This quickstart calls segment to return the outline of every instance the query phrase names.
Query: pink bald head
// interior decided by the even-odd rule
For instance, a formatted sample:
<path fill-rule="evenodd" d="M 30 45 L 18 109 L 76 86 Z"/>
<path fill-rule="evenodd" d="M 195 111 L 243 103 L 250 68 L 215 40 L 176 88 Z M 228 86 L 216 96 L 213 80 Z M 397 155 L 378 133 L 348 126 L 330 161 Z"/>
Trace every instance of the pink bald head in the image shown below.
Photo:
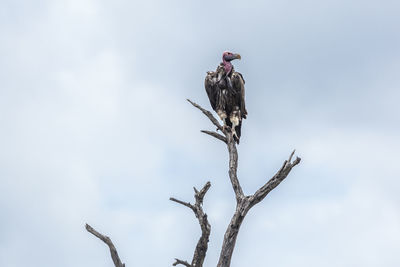
<path fill-rule="evenodd" d="M 228 75 L 231 71 L 233 66 L 232 65 L 231 61 L 235 59 L 241 59 L 241 58 L 240 54 L 235 54 L 231 52 L 227 51 L 225 51 L 222 56 L 222 58 L 226 74 Z"/>
<path fill-rule="evenodd" d="M 236 54 L 229 51 L 224 51 L 222 57 L 223 61 L 230 61 L 236 59 L 241 59 L 241 58 L 240 54 Z"/>

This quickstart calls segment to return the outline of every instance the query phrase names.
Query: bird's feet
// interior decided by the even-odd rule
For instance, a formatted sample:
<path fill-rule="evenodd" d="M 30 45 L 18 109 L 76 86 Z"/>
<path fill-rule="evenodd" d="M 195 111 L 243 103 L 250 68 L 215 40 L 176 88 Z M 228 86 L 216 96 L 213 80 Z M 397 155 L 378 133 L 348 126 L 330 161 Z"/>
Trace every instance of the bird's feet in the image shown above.
<path fill-rule="evenodd" d="M 231 131 L 231 127 L 230 127 L 227 125 L 223 125 L 222 130 L 224 132 L 230 132 Z"/>
<path fill-rule="evenodd" d="M 239 144 L 239 140 L 240 140 L 235 130 L 232 134 L 234 141 L 238 144 Z"/>

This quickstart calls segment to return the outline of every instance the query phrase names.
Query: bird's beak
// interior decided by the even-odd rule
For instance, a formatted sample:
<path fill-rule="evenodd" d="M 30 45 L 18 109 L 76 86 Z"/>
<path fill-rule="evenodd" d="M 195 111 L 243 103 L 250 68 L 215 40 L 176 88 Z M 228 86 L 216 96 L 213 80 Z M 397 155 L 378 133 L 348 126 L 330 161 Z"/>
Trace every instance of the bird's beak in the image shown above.
<path fill-rule="evenodd" d="M 235 58 L 241 60 L 241 55 L 239 54 L 235 54 Z"/>

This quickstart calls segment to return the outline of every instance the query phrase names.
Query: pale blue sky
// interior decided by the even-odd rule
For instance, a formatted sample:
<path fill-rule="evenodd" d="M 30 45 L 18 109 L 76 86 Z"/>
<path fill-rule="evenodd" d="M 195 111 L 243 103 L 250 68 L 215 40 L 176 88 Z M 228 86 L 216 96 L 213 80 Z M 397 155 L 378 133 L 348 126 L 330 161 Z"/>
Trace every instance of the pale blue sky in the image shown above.
<path fill-rule="evenodd" d="M 203 204 L 213 227 L 205 266 L 215 266 L 225 230 L 234 208 L 234 198 L 227 174 L 227 152 L 223 144 L 200 133 L 199 129 L 213 129 L 205 117 L 186 102 L 187 97 L 210 109 L 203 85 L 206 71 L 215 69 L 225 49 L 241 53 L 243 60 L 233 63 L 246 79 L 246 96 L 249 115 L 243 126 L 242 140 L 239 146 L 239 177 L 246 193 L 252 193 L 272 176 L 295 147 L 303 161 L 277 189 L 249 213 L 242 227 L 232 261 L 232 267 L 254 266 L 305 267 L 399 267 L 400 228 L 399 165 L 400 138 L 400 75 L 399 1 L 342 1 L 120 1 L 68 0 L 62 1 L 3 1 L 0 5 L 0 224 L 0 267 L 30 266 L 47 267 L 113 266 L 107 248 L 83 229 L 86 222 L 112 238 L 127 266 L 171 266 L 175 257 L 190 260 L 200 232 L 196 219 L 190 211 L 169 201 L 171 196 L 192 202 L 192 186 L 201 187 L 208 179 L 213 184 Z"/>

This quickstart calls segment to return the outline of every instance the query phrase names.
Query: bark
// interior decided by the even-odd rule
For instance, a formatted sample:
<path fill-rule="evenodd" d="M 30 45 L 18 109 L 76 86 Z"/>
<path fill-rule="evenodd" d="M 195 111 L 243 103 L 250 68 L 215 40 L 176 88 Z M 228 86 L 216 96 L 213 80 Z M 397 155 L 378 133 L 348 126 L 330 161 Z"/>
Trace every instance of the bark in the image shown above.
<path fill-rule="evenodd" d="M 88 224 L 85 225 L 87 231 L 89 232 L 101 240 L 109 247 L 111 256 L 114 263 L 115 267 L 125 267 L 125 265 L 120 259 L 116 249 L 114 245 L 109 237 L 101 234 Z"/>
<path fill-rule="evenodd" d="M 225 233 L 223 242 L 217 267 L 229 267 L 231 262 L 232 257 L 240 227 L 245 217 L 250 209 L 261 201 L 288 176 L 294 166 L 300 163 L 301 159 L 298 157 L 292 162 L 295 151 L 293 151 L 287 160 L 285 160 L 282 166 L 275 175 L 252 195 L 245 196 L 237 176 L 238 160 L 238 155 L 236 143 L 229 128 L 221 126 L 217 119 L 213 116 L 211 112 L 205 109 L 188 99 L 192 105 L 202 111 L 217 128 L 216 131 L 221 131 L 222 134 L 212 131 L 202 130 L 202 132 L 215 138 L 221 141 L 227 145 L 229 157 L 229 162 L 228 171 L 230 180 L 236 199 L 236 209 Z M 171 197 L 170 200 L 187 207 L 193 211 L 199 223 L 202 233 L 197 243 L 191 263 L 176 258 L 172 266 L 182 265 L 189 267 L 202 267 L 205 259 L 211 230 L 211 226 L 208 221 L 207 216 L 202 207 L 205 195 L 211 186 L 211 182 L 207 182 L 200 191 L 194 188 L 195 203 L 193 204 L 176 199 Z M 91 233 L 108 245 L 115 267 L 125 267 L 118 255 L 117 251 L 110 238 L 101 234 L 91 227 L 90 225 L 86 224 L 87 231 Z"/>
<path fill-rule="evenodd" d="M 208 246 L 209 238 L 211 230 L 211 226 L 208 221 L 206 213 L 204 213 L 202 206 L 204 197 L 207 192 L 211 186 L 211 182 L 207 182 L 201 190 L 199 191 L 194 187 L 195 195 L 194 193 L 195 200 L 195 204 L 192 205 L 191 203 L 182 201 L 171 197 L 170 200 L 185 206 L 191 209 L 194 213 L 199 222 L 201 228 L 202 234 L 196 246 L 191 264 L 188 263 L 188 262 L 177 259 L 173 266 L 175 266 L 179 264 L 192 267 L 202 267 L 205 259 Z"/>
<path fill-rule="evenodd" d="M 229 176 L 232 187 L 235 194 L 236 202 L 236 209 L 225 233 L 223 242 L 217 267 L 229 267 L 240 228 L 243 221 L 249 210 L 255 205 L 260 202 L 288 176 L 293 167 L 300 163 L 301 160 L 298 156 L 292 163 L 292 158 L 295 152 L 294 150 L 289 157 L 289 159 L 284 161 L 283 165 L 275 175 L 264 185 L 253 194 L 254 195 L 245 196 L 237 176 L 238 160 L 238 154 L 235 141 L 230 130 L 221 126 L 219 123 L 211 113 L 192 101 L 188 100 L 193 106 L 201 110 L 217 128 L 219 130 L 224 134 L 224 136 L 212 131 L 201 130 L 202 132 L 214 137 L 224 142 L 227 146 L 229 157 Z"/>

